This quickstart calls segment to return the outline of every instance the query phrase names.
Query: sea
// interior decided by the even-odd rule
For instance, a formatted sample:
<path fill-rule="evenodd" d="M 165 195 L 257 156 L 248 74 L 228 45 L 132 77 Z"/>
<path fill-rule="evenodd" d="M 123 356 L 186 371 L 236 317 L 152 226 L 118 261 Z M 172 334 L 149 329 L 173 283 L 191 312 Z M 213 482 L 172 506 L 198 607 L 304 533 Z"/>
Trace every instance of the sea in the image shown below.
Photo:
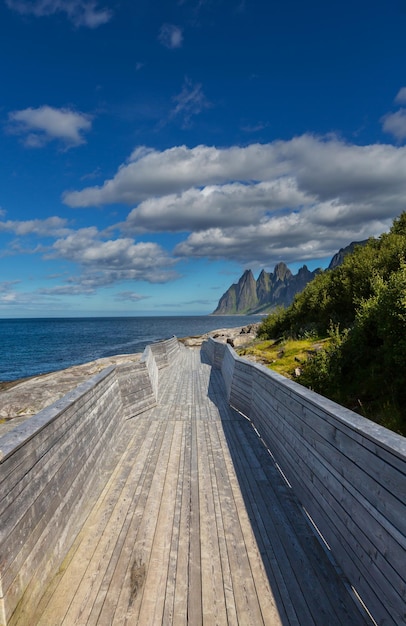
<path fill-rule="evenodd" d="M 259 321 L 260 318 L 253 316 L 155 316 L 153 317 L 120 317 L 0 319 L 0 381 L 10 381 L 63 369 L 105 357 L 142 352 L 147 344 L 175 336 L 179 338 L 203 334 L 216 329 L 237 327 Z"/>

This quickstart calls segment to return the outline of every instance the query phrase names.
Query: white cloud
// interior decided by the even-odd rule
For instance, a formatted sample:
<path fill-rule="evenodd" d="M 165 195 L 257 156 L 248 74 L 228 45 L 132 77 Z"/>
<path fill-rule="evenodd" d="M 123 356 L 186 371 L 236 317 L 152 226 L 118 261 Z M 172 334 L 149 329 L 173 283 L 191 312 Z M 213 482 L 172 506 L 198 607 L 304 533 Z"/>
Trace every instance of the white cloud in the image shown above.
<path fill-rule="evenodd" d="M 183 36 L 182 29 L 174 24 L 162 24 L 159 34 L 158 38 L 161 44 L 170 49 L 181 48 L 183 40 Z"/>
<path fill-rule="evenodd" d="M 322 138 L 305 135 L 286 141 L 227 148 L 200 146 L 191 149 L 181 145 L 161 152 L 144 148 L 137 148 L 115 176 L 100 187 L 92 187 L 65 195 L 65 201 L 72 206 L 122 202 L 135 204 L 125 221 L 117 225 L 126 236 L 140 232 L 184 232 L 186 237 L 174 250 L 180 256 L 231 260 L 268 266 L 279 260 L 292 261 L 328 257 L 352 241 L 378 235 L 388 228 L 393 218 L 406 208 L 406 147 L 379 144 L 363 146 L 345 143 L 334 137 Z"/>
<path fill-rule="evenodd" d="M 29 108 L 9 113 L 9 119 L 8 132 L 24 136 L 24 144 L 28 147 L 42 147 L 52 140 L 57 140 L 64 144 L 67 148 L 80 145 L 86 142 L 82 134 L 91 129 L 91 121 L 92 119 L 90 115 L 63 108 L 58 109 L 45 105 L 38 108 Z"/>
<path fill-rule="evenodd" d="M 397 112 L 385 115 L 383 119 L 383 130 L 388 133 L 394 136 L 397 140 L 401 141 L 406 138 L 406 109 L 402 108 L 397 111 Z"/>
<path fill-rule="evenodd" d="M 273 181 L 248 185 L 237 182 L 223 185 L 207 185 L 203 189 L 191 188 L 179 194 L 172 194 L 161 197 L 148 199 L 144 201 L 131 211 L 125 223 L 120 226 L 125 232 L 152 231 L 160 232 L 167 231 L 183 231 L 200 230 L 215 226 L 240 225 L 249 224 L 256 220 L 260 220 L 266 213 L 283 209 L 287 206 L 297 206 L 311 202 L 311 197 L 304 194 L 297 189 L 296 181 L 286 176 Z"/>
<path fill-rule="evenodd" d="M 406 87 L 402 87 L 399 91 L 395 99 L 395 102 L 402 104 L 406 104 Z"/>
<path fill-rule="evenodd" d="M 24 236 L 32 234 L 41 236 L 52 237 L 59 237 L 66 234 L 70 231 L 67 227 L 68 222 L 66 219 L 55 216 L 43 220 L 37 219 L 21 221 L 12 220 L 0 221 L 0 232 L 11 232 L 18 236 Z"/>
<path fill-rule="evenodd" d="M 96 284 L 110 284 L 127 280 L 141 280 L 154 283 L 166 282 L 177 277 L 176 273 L 170 269 L 176 263 L 175 259 L 169 256 L 162 247 L 155 243 L 143 242 L 137 243 L 131 238 L 124 238 L 103 240 L 96 227 L 90 227 L 71 232 L 68 236 L 56 240 L 47 258 L 62 258 L 73 262 L 84 268 L 86 275 L 97 276 Z"/>
<path fill-rule="evenodd" d="M 169 195 L 169 205 L 173 194 L 180 195 L 189 190 L 213 186 L 225 186 L 222 194 L 225 198 L 227 190 L 231 192 L 235 183 L 251 186 L 266 182 L 272 183 L 269 188 L 274 195 L 276 186 L 286 184 L 289 179 L 289 190 L 296 189 L 301 195 L 294 201 L 286 198 L 286 209 L 297 208 L 295 201 L 337 199 L 349 202 L 375 198 L 378 202 L 403 198 L 406 191 L 405 171 L 406 165 L 406 148 L 387 145 L 358 146 L 342 142 L 334 138 L 325 140 L 306 135 L 287 141 L 279 141 L 268 144 L 253 144 L 243 147 L 218 148 L 205 146 L 190 148 L 179 146 L 160 152 L 141 147 L 135 150 L 127 163 L 121 166 L 114 178 L 106 181 L 103 186 L 88 187 L 81 191 L 69 192 L 64 195 L 64 201 L 71 207 L 92 206 L 113 203 L 135 204 Z"/>
<path fill-rule="evenodd" d="M 47 289 L 40 293 L 51 295 L 60 295 L 70 293 L 93 293 L 98 288 L 125 281 L 144 281 L 152 283 L 164 283 L 178 278 L 178 274 L 173 268 L 178 261 L 156 243 L 144 242 L 137 243 L 131 238 L 108 238 L 107 232 L 100 232 L 95 226 L 76 230 L 67 226 L 67 220 L 57 217 L 42 220 L 12 221 L 0 221 L 0 232 L 14 234 L 19 238 L 11 242 L 9 249 L 5 246 L 0 256 L 9 256 L 17 253 L 32 254 L 40 254 L 46 260 L 64 259 L 78 266 L 79 275 L 66 280 L 64 285 Z M 21 243 L 25 237 L 41 237 L 39 246 L 23 249 Z M 5 288 L 9 283 L 0 283 L 0 290 Z M 46 245 L 42 237 L 47 237 Z"/>
<path fill-rule="evenodd" d="M 312 215 L 311 208 L 299 213 L 291 213 L 268 218 L 257 224 L 225 228 L 212 228 L 204 231 L 192 233 L 185 241 L 178 244 L 175 249 L 175 254 L 186 257 L 234 260 L 252 268 L 267 267 L 272 269 L 274 264 L 279 261 L 290 263 L 298 261 L 304 262 L 320 258 L 330 257 L 340 248 L 355 240 L 362 240 L 374 235 L 378 235 L 388 228 L 388 222 L 376 220 L 372 220 L 354 225 L 349 222 L 340 225 L 328 220 L 330 207 L 324 206 L 325 224 L 319 215 Z"/>
<path fill-rule="evenodd" d="M 88 187 L 81 191 L 68 192 L 64 194 L 64 202 L 72 207 L 83 207 L 122 202 L 128 204 L 136 203 L 149 198 L 174 193 L 179 193 L 191 187 L 240 181 L 246 182 L 268 180 L 271 174 L 268 168 L 275 166 L 274 171 L 276 175 L 287 172 L 287 167 L 278 168 L 271 144 L 266 145 L 254 144 L 245 148 L 234 147 L 223 149 L 201 145 L 191 149 L 185 146 L 177 146 L 161 152 L 143 147 L 137 148 L 130 157 L 128 162 L 122 165 L 113 179 L 106 181 L 103 186 Z"/>
<path fill-rule="evenodd" d="M 97 0 L 6 0 L 6 4 L 10 9 L 14 10 L 23 15 L 33 15 L 37 17 L 48 16 L 57 13 L 64 13 L 71 22 L 77 27 L 82 27 L 95 28 L 110 21 L 113 15 L 111 10 L 105 8 L 99 9 Z"/>
<path fill-rule="evenodd" d="M 44 298 L 39 296 L 39 292 L 36 291 L 26 292 L 14 289 L 14 285 L 18 284 L 21 281 L 9 281 L 0 283 L 0 309 L 6 313 L 10 311 L 10 307 L 16 308 L 20 307 L 25 312 L 34 310 L 43 309 L 45 303 L 48 307 L 48 310 L 51 310 L 51 305 L 52 301 L 48 298 L 44 303 Z"/>

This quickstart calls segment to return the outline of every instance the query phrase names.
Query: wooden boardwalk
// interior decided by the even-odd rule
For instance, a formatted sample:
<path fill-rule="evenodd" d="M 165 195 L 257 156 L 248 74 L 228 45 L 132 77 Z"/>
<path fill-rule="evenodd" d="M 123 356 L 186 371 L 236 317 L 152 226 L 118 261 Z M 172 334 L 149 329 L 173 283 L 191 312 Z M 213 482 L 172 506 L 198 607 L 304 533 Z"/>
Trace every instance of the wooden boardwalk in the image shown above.
<path fill-rule="evenodd" d="M 36 615 L 27 616 L 21 610 L 18 625 L 64 626 L 111 625 L 253 625 L 356 625 L 368 623 L 336 568 L 327 550 L 312 530 L 308 520 L 257 434 L 247 420 L 227 406 L 220 374 L 207 365 L 198 349 L 184 349 L 170 367 L 160 372 L 160 395 L 157 407 L 127 421 L 115 457 L 115 465 L 107 484 L 56 576 L 38 604 Z"/>

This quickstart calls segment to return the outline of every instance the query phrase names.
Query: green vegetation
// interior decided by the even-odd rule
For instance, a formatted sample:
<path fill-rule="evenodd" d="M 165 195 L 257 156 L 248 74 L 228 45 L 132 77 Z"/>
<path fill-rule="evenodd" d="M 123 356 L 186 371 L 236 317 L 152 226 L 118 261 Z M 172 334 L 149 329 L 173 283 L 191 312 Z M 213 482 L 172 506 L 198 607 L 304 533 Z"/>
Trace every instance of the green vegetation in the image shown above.
<path fill-rule="evenodd" d="M 295 299 L 289 308 L 276 311 L 262 322 L 259 331 L 259 337 L 268 340 L 278 338 L 301 339 L 310 335 L 329 339 L 323 349 L 315 351 L 301 366 L 300 383 L 406 436 L 406 212 L 394 221 L 390 232 L 355 249 L 338 268 L 320 273 Z"/>
<path fill-rule="evenodd" d="M 293 378 L 297 376 L 297 370 L 302 368 L 310 356 L 316 354 L 321 347 L 326 345 L 326 340 L 314 341 L 311 337 L 298 340 L 288 339 L 277 340 L 279 341 L 267 340 L 253 343 L 253 344 L 237 349 L 237 353 L 241 355 L 268 366 L 275 371 L 289 378 Z"/>

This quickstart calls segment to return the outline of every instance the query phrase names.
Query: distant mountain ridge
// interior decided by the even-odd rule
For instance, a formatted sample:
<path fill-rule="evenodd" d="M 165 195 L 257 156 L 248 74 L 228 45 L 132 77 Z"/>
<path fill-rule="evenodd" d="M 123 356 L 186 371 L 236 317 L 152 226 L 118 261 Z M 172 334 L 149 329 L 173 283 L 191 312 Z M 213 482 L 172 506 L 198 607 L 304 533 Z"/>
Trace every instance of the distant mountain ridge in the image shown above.
<path fill-rule="evenodd" d="M 296 293 L 302 290 L 309 281 L 313 279 L 319 269 L 312 272 L 304 265 L 294 276 L 284 262 L 276 264 L 273 274 L 262 270 L 256 281 L 251 270 L 246 270 L 237 283 L 230 286 L 220 299 L 217 307 L 212 315 L 251 314 L 266 312 L 276 306 L 286 306 L 291 303 Z"/>
<path fill-rule="evenodd" d="M 333 269 L 341 265 L 346 255 L 352 253 L 354 250 L 355 246 L 362 246 L 366 244 L 368 240 L 364 240 L 359 242 L 353 242 L 344 248 L 341 248 L 333 257 L 327 269 Z"/>
<path fill-rule="evenodd" d="M 227 291 L 221 297 L 213 315 L 253 314 L 266 313 L 278 306 L 289 306 L 297 293 L 301 292 L 308 283 L 322 270 L 318 269 L 311 271 L 304 264 L 299 270 L 297 274 L 293 274 L 284 262 L 280 262 L 275 267 L 273 272 L 268 273 L 263 269 L 256 280 L 250 269 L 245 270 L 238 282 L 231 285 Z M 341 249 L 333 256 L 328 269 L 333 269 L 341 264 L 345 256 L 353 251 L 356 245 L 364 245 L 366 241 L 353 242 L 346 247 Z"/>

